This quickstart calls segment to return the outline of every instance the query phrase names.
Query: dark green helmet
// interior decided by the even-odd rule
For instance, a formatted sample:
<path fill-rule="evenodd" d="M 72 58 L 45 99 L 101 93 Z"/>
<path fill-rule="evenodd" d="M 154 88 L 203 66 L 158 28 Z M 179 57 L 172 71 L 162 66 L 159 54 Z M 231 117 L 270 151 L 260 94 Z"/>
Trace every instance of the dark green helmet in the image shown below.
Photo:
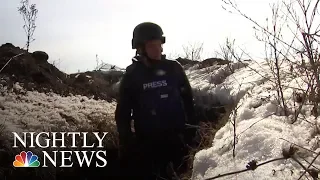
<path fill-rule="evenodd" d="M 142 45 L 146 42 L 144 41 L 153 40 L 161 40 L 163 44 L 164 42 L 165 44 L 165 37 L 163 36 L 163 32 L 161 27 L 158 25 L 154 23 L 150 22 L 145 22 L 138 25 L 134 28 L 133 34 L 132 45 L 132 49 L 136 49 L 139 45 Z"/>

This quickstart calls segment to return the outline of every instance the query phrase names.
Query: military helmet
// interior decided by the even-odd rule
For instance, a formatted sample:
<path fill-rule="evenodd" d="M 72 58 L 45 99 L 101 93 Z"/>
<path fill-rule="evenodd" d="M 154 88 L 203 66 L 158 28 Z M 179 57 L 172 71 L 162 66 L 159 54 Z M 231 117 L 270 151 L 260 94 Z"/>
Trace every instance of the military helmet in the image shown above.
<path fill-rule="evenodd" d="M 139 24 L 134 28 L 132 42 L 132 49 L 136 49 L 139 46 L 144 44 L 146 42 L 144 41 L 153 40 L 161 40 L 163 44 L 164 42 L 165 44 L 165 37 L 163 36 L 163 32 L 161 27 L 158 25 L 154 23 L 150 22 L 145 22 Z"/>

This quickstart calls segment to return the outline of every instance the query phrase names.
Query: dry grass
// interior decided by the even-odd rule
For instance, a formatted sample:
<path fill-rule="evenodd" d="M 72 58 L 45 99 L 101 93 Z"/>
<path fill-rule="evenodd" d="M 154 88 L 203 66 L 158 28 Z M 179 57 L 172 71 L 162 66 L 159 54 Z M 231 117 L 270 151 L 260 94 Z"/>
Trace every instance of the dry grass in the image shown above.
<path fill-rule="evenodd" d="M 0 128 L 0 177 L 7 179 L 17 179 L 22 177 L 29 179 L 42 179 L 51 180 L 58 179 L 58 177 L 67 177 L 76 176 L 80 177 L 86 175 L 90 172 L 96 175 L 100 175 L 94 171 L 93 173 L 91 168 L 83 168 L 79 169 L 77 165 L 77 161 L 75 156 L 72 156 L 72 162 L 74 162 L 75 168 L 54 168 L 48 164 L 49 168 L 15 168 L 11 165 L 16 155 L 23 151 L 27 151 L 27 149 L 21 146 L 17 148 L 8 147 L 7 136 L 5 132 L 5 125 L 1 123 Z M 38 155 L 42 154 L 42 150 L 46 150 L 50 156 L 53 157 L 53 151 L 58 150 L 62 150 L 66 151 L 71 150 L 86 150 L 84 151 L 96 150 L 94 151 L 101 150 L 106 151 L 107 159 L 113 157 L 118 147 L 118 137 L 116 128 L 112 115 L 106 115 L 102 116 L 97 114 L 92 113 L 87 117 L 92 121 L 86 125 L 79 125 L 76 130 L 71 131 L 74 132 L 88 132 L 87 140 L 87 144 L 98 143 L 98 142 L 94 135 L 89 132 L 99 132 L 100 137 L 102 132 L 108 132 L 103 141 L 104 149 L 92 148 L 87 148 L 83 149 L 79 148 L 70 148 L 72 142 L 70 136 L 66 136 L 66 140 L 65 141 L 67 148 L 52 148 L 42 149 L 38 148 L 34 149 L 30 149 L 33 153 Z M 103 168 L 105 173 L 99 176 L 107 176 L 107 169 Z M 76 144 L 81 145 L 81 139 L 77 138 Z M 39 157 L 40 163 L 44 162 L 41 155 Z M 58 160 L 57 165 L 58 166 L 62 163 Z M 57 131 L 59 128 L 57 126 Z M 94 165 L 96 163 L 91 163 Z M 95 162 L 94 160 L 91 162 Z"/>
<path fill-rule="evenodd" d="M 188 170 L 180 175 L 180 179 L 183 180 L 189 180 L 192 176 L 192 170 L 194 158 L 195 154 L 201 150 L 208 148 L 210 148 L 214 139 L 216 132 L 222 127 L 229 121 L 229 117 L 233 109 L 231 104 L 227 106 L 224 106 L 226 112 L 218 121 L 210 122 L 200 122 L 195 139 L 195 145 L 194 147 L 190 147 L 189 151 L 188 156 L 184 157 L 187 164 Z"/>

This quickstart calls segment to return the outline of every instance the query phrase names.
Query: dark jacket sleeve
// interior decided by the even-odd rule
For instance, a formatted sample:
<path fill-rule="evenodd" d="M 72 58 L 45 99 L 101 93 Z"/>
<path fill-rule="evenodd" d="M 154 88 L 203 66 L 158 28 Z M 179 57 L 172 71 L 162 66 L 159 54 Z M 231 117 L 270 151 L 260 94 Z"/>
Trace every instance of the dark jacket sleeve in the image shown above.
<path fill-rule="evenodd" d="M 132 103 L 132 99 L 130 87 L 131 87 L 130 82 L 131 84 L 130 77 L 127 70 L 120 81 L 119 90 L 119 95 L 117 101 L 117 106 L 115 112 L 115 118 L 119 135 L 120 146 L 124 146 L 128 144 L 133 134 L 131 130 L 131 122 L 132 118 L 131 117 Z"/>
<path fill-rule="evenodd" d="M 193 92 L 188 78 L 183 68 L 179 62 L 177 62 L 177 70 L 179 74 L 180 79 L 181 95 L 183 99 L 184 105 L 186 111 L 187 117 L 187 123 L 194 125 L 198 124 L 198 122 L 195 117 L 194 103 L 193 96 Z"/>

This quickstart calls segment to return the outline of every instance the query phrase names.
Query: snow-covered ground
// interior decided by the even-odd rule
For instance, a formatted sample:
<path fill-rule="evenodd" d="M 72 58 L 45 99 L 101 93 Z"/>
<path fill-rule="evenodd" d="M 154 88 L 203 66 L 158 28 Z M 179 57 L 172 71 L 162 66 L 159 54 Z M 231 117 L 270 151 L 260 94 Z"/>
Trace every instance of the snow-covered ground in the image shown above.
<path fill-rule="evenodd" d="M 210 67 L 199 69 L 195 67 L 189 68 L 186 72 L 194 88 L 215 94 L 218 101 L 222 104 L 228 105 L 234 102 L 238 102 L 237 114 L 231 114 L 230 119 L 236 119 L 236 129 L 237 141 L 235 158 L 233 158 L 233 127 L 229 122 L 217 132 L 211 147 L 196 153 L 192 179 L 197 180 L 209 178 L 217 175 L 245 169 L 248 162 L 255 159 L 260 163 L 272 159 L 282 157 L 282 148 L 288 148 L 288 144 L 285 140 L 295 143 L 312 151 L 319 152 L 319 136 L 316 132 L 313 124 L 317 121 L 310 113 L 312 106 L 306 105 L 302 110 L 302 114 L 296 123 L 290 124 L 295 109 L 292 95 L 294 91 L 291 87 L 306 89 L 300 77 L 295 77 L 291 75 L 283 75 L 284 94 L 290 115 L 287 119 L 283 114 L 283 110 L 278 106 L 276 100 L 277 94 L 275 84 L 268 79 L 274 80 L 268 66 L 264 63 L 246 62 L 249 66 L 239 63 L 232 65 L 236 72 L 231 74 L 227 65 Z M 113 119 L 116 103 L 109 103 L 105 101 L 98 101 L 82 96 L 76 96 L 62 97 L 54 93 L 48 94 L 26 91 L 16 84 L 15 89 L 18 93 L 8 92 L 5 88 L 1 88 L 0 105 L 0 124 L 5 124 L 5 131 L 9 138 L 13 136 L 11 132 L 34 131 L 38 132 L 43 131 L 75 131 L 78 127 L 93 128 L 98 124 L 94 119 L 98 119 L 108 126 L 115 126 Z M 303 170 L 297 163 L 289 159 L 266 164 L 255 170 L 223 177 L 218 179 L 297 179 Z M 306 159 L 297 158 L 307 167 L 306 161 L 311 162 L 315 155 L 305 150 L 299 150 L 299 155 Z M 284 64 L 283 71 L 289 71 L 289 67 Z M 317 159 L 314 163 L 317 167 L 320 163 Z"/>
<path fill-rule="evenodd" d="M 210 148 L 201 151 L 196 154 L 194 162 L 193 175 L 192 179 L 207 179 L 218 175 L 246 169 L 246 165 L 253 160 L 257 160 L 258 164 L 270 160 L 282 157 L 282 149 L 288 150 L 290 144 L 288 141 L 315 152 L 320 152 L 319 140 L 320 134 L 315 131 L 315 124 L 320 118 L 315 119 L 311 114 L 312 105 L 305 105 L 302 109 L 302 113 L 294 124 L 289 123 L 293 120 L 294 110 L 300 105 L 297 102 L 295 108 L 293 99 L 294 88 L 307 89 L 302 76 L 295 77 L 291 75 L 283 75 L 282 80 L 284 86 L 284 97 L 290 113 L 289 117 L 284 116 L 284 111 L 278 106 L 276 101 L 277 93 L 270 70 L 266 63 L 256 63 L 252 62 L 248 67 L 238 69 L 235 73 L 227 77 L 223 83 L 215 85 L 209 83 L 209 76 L 206 74 L 199 74 L 192 70 L 188 72 L 194 86 L 205 88 L 210 92 L 216 93 L 221 101 L 227 104 L 234 100 L 239 99 L 237 113 L 232 113 L 229 119 L 236 119 L 236 133 L 237 137 L 235 149 L 235 157 L 233 157 L 233 125 L 229 122 L 217 132 Z M 216 179 L 250 179 L 254 180 L 271 179 L 298 179 L 304 171 L 300 165 L 291 159 L 287 159 L 266 164 L 253 171 L 249 171 L 233 175 L 222 177 Z M 309 167 L 306 161 L 311 162 L 316 154 L 300 148 L 297 154 L 297 158 L 305 167 Z M 284 64 L 281 70 L 284 72 L 289 72 L 289 67 Z M 320 162 L 318 159 L 313 164 L 319 168 Z M 203 79 L 195 78 L 202 75 Z"/>
<path fill-rule="evenodd" d="M 4 124 L 4 132 L 8 138 L 8 144 L 12 145 L 11 137 L 13 138 L 12 132 L 46 132 L 63 131 L 74 132 L 83 129 L 83 130 L 98 129 L 97 125 L 102 125 L 107 126 L 110 128 L 115 128 L 114 112 L 117 103 L 108 103 L 107 101 L 90 99 L 90 98 L 83 96 L 74 96 L 62 97 L 54 93 L 49 93 L 47 94 L 34 91 L 25 91 L 17 82 L 11 91 L 9 91 L 4 87 L 0 88 L 2 94 L 0 97 L 0 124 Z"/>

